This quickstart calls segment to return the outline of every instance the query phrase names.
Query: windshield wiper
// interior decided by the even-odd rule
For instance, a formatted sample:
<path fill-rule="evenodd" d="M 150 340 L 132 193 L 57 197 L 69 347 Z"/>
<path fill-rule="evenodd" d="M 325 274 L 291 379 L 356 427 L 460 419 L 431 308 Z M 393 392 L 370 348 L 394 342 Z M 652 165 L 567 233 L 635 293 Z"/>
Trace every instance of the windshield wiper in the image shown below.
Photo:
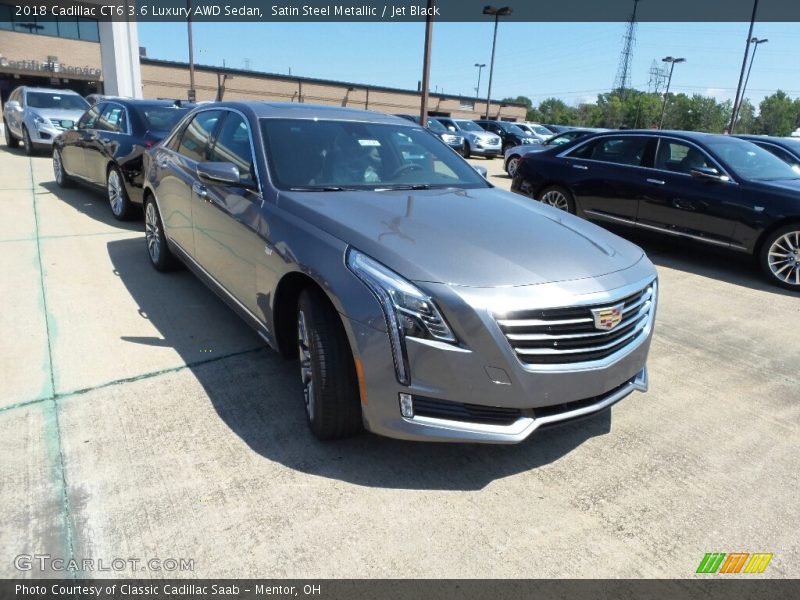
<path fill-rule="evenodd" d="M 406 190 L 427 190 L 432 189 L 433 185 L 429 184 L 402 184 L 404 185 L 399 185 L 380 187 L 374 188 L 374 191 L 383 191 Z"/>
<path fill-rule="evenodd" d="M 352 191 L 364 191 L 360 188 L 353 188 L 334 186 L 324 186 L 322 187 L 293 187 L 289 188 L 289 191 L 316 192 L 329 192 Z"/>

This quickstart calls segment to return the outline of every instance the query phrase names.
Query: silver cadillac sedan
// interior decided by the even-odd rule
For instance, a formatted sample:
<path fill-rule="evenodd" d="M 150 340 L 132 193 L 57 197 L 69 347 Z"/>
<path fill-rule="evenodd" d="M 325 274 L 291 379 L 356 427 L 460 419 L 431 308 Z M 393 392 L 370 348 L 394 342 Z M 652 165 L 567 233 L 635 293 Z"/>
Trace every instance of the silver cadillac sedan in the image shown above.
<path fill-rule="evenodd" d="M 258 332 L 265 342 L 299 364 L 305 410 L 311 430 L 321 439 L 342 438 L 366 429 L 378 434 L 409 440 L 516 443 L 542 426 L 600 412 L 635 391 L 647 390 L 646 361 L 654 325 L 657 296 L 656 270 L 641 249 L 588 222 L 493 186 L 437 137 L 408 120 L 366 111 L 313 105 L 232 102 L 201 106 L 188 114 L 163 142 L 146 154 L 144 196 L 147 251 L 153 266 L 162 272 L 184 263 Z"/>

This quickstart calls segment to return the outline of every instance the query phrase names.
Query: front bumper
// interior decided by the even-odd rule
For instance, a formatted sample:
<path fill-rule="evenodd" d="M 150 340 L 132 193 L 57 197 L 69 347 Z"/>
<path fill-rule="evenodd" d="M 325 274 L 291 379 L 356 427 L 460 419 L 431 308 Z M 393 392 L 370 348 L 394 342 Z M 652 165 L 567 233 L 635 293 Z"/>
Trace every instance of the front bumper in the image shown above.
<path fill-rule="evenodd" d="M 62 134 L 65 130 L 53 126 L 41 125 L 31 126 L 29 125 L 28 130 L 30 137 L 32 143 L 38 146 L 52 146 L 54 139 Z"/>
<path fill-rule="evenodd" d="M 397 382 L 387 334 L 361 322 L 344 318 L 354 353 L 360 364 L 362 399 L 362 412 L 366 428 L 377 434 L 407 440 L 453 442 L 511 443 L 521 442 L 542 426 L 566 421 L 603 411 L 634 391 L 647 391 L 646 362 L 652 334 L 652 326 L 642 339 L 605 364 L 588 367 L 573 365 L 558 369 L 538 368 L 523 364 L 518 360 L 488 311 L 474 310 L 474 317 L 483 323 L 450 321 L 458 329 L 471 332 L 469 345 L 459 346 L 410 338 L 406 342 L 411 382 L 407 387 Z M 401 414 L 399 397 L 401 393 L 445 408 L 434 412 L 421 410 L 406 418 Z M 512 415 L 511 419 L 500 422 L 489 422 L 480 418 L 463 417 L 465 407 L 480 410 L 486 408 Z M 581 282 L 555 285 L 569 298 L 580 297 Z M 606 283 L 617 281 L 619 287 L 630 283 L 617 274 L 606 276 Z M 449 409 L 462 411 L 460 418 L 447 418 Z M 596 294 L 583 290 L 585 295 L 593 298 Z M 645 279 L 652 278 L 651 272 L 645 272 Z M 640 279 L 634 286 L 645 285 Z M 480 302 L 471 302 L 472 306 L 480 306 Z"/>
<path fill-rule="evenodd" d="M 474 154 L 486 156 L 502 156 L 502 146 L 481 146 L 471 143 L 470 152 Z"/>

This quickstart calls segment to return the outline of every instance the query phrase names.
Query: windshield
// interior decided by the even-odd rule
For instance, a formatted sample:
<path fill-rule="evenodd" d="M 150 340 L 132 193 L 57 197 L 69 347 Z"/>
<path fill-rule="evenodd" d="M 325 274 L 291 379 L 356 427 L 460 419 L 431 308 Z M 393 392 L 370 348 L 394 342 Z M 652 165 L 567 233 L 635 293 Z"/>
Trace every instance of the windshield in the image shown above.
<path fill-rule="evenodd" d="M 576 133 L 564 133 L 566 134 L 557 135 L 549 139 L 545 143 L 548 145 L 554 145 L 556 146 L 565 144 L 580 136 L 580 134 Z"/>
<path fill-rule="evenodd" d="M 147 130 L 152 131 L 169 132 L 174 126 L 189 110 L 188 108 L 158 106 L 156 107 L 146 107 L 141 109 L 140 113 L 143 117 L 145 121 Z"/>
<path fill-rule="evenodd" d="M 88 102 L 78 95 L 74 94 L 64 94 L 56 92 L 28 92 L 26 96 L 27 104 L 29 108 L 48 109 L 79 110 L 85 110 L 89 108 Z"/>
<path fill-rule="evenodd" d="M 548 136 L 553 135 L 553 132 L 545 127 L 541 125 L 532 125 L 531 127 L 534 131 L 536 133 L 540 135 Z"/>
<path fill-rule="evenodd" d="M 428 119 L 428 128 L 432 131 L 436 133 L 445 133 L 449 132 L 438 120 L 432 119 Z"/>
<path fill-rule="evenodd" d="M 456 123 L 460 129 L 467 131 L 484 132 L 485 130 L 475 123 L 471 121 L 465 120 L 458 120 L 454 122 Z"/>
<path fill-rule="evenodd" d="M 521 129 L 515 125 L 503 124 L 502 126 L 504 130 L 508 133 L 514 134 L 520 136 L 527 136 L 528 134 Z"/>
<path fill-rule="evenodd" d="M 786 163 L 769 152 L 750 142 L 721 136 L 707 142 L 708 147 L 718 155 L 736 174 L 745 179 L 750 180 L 763 181 L 781 179 L 797 179 L 799 174 Z"/>
<path fill-rule="evenodd" d="M 269 168 L 275 185 L 280 189 L 316 191 L 418 189 L 454 187 L 459 188 L 488 188 L 488 183 L 467 163 L 440 140 L 422 128 L 391 124 L 300 119 L 262 119 L 261 124 Z"/>

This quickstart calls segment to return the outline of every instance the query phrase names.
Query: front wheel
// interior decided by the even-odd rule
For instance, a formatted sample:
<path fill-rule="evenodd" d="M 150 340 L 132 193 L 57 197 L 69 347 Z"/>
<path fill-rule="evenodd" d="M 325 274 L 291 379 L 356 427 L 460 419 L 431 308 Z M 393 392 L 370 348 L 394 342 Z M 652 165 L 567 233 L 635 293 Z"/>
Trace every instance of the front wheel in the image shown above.
<path fill-rule="evenodd" d="M 19 145 L 19 140 L 12 134 L 8 125 L 7 121 L 3 120 L 4 128 L 4 135 L 6 144 L 8 148 L 17 148 Z"/>
<path fill-rule="evenodd" d="M 762 246 L 759 259 L 762 269 L 772 282 L 782 287 L 800 292 L 800 222 L 782 227 L 769 235 Z"/>
<path fill-rule="evenodd" d="M 467 159 L 470 158 L 471 153 L 470 146 L 469 142 L 465 141 L 464 142 L 462 150 L 462 156 Z"/>
<path fill-rule="evenodd" d="M 573 214 L 576 212 L 574 199 L 570 191 L 560 186 L 549 186 L 540 193 L 538 198 L 542 203 Z"/>
<path fill-rule="evenodd" d="M 297 330 L 301 377 L 307 419 L 310 428 L 317 438 L 323 440 L 339 439 L 357 434 L 362 428 L 359 389 L 353 356 L 339 315 L 327 299 L 318 290 L 306 289 L 299 295 L 297 315 Z"/>
<path fill-rule="evenodd" d="M 23 126 L 22 132 L 23 136 L 23 143 L 24 151 L 27 156 L 32 156 L 34 152 L 33 144 L 28 131 L 27 127 Z"/>
<path fill-rule="evenodd" d="M 55 181 L 59 187 L 63 188 L 70 187 L 72 183 L 72 179 L 67 175 L 64 168 L 60 149 L 55 149 L 53 155 L 53 168 Z"/>
<path fill-rule="evenodd" d="M 519 163 L 520 157 L 516 155 L 512 155 L 508 160 L 506 164 L 506 171 L 509 176 L 513 178 L 515 176 Z"/>
<path fill-rule="evenodd" d="M 167 244 L 162 221 L 154 198 L 151 196 L 145 199 L 145 231 L 148 254 L 152 266 L 157 270 L 163 272 L 173 270 L 179 265 L 178 261 L 172 253 Z"/>

